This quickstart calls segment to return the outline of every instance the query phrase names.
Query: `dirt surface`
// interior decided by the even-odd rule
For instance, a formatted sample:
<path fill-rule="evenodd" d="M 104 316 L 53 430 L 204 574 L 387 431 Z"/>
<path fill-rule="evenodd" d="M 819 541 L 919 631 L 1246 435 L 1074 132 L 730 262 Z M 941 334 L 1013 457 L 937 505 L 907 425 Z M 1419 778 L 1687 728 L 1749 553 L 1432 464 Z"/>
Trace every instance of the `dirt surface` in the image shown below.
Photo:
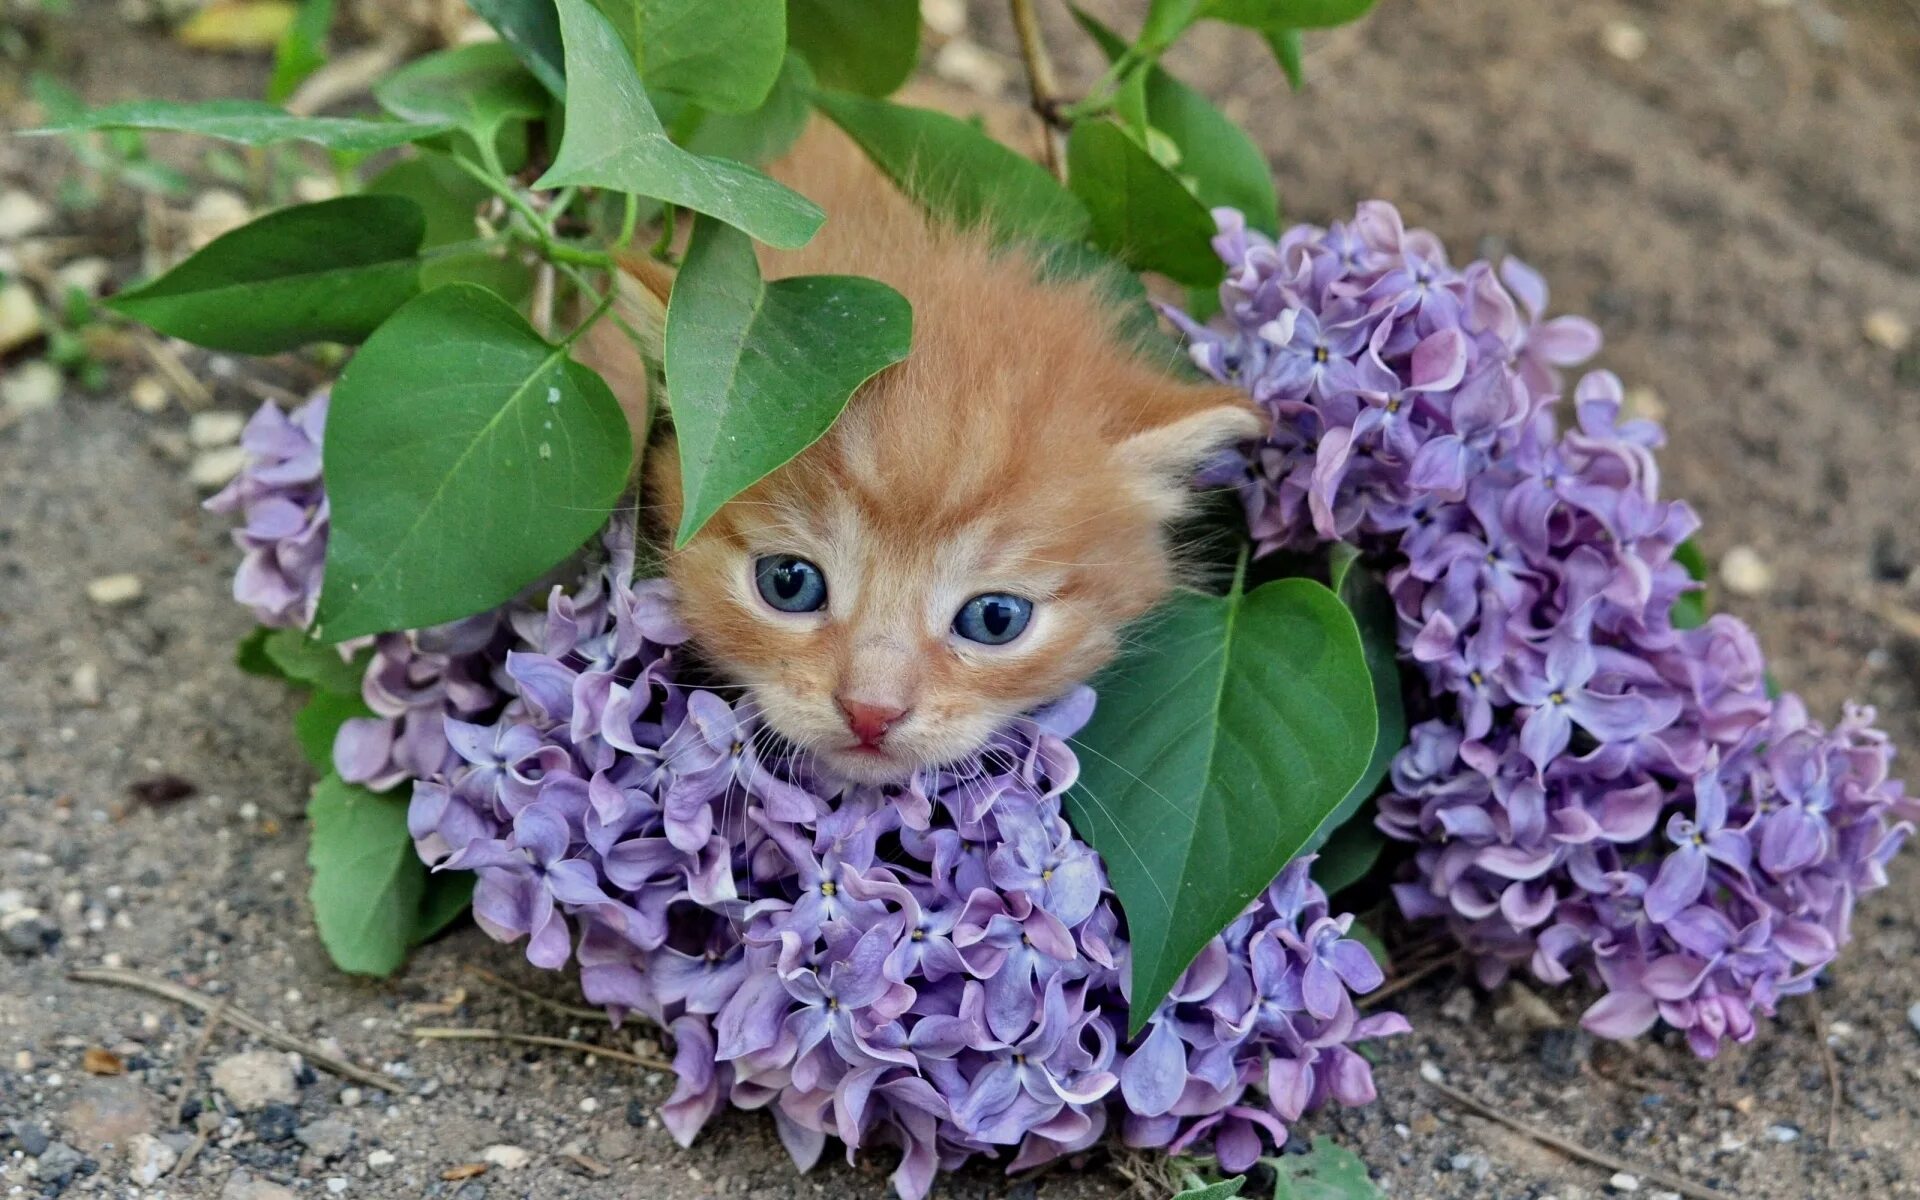
<path fill-rule="evenodd" d="M 181 405 L 150 414 L 127 402 L 137 362 L 97 396 L 72 388 L 49 411 L 0 413 L 0 1195 L 420 1197 L 882 1197 L 881 1164 L 794 1175 L 762 1115 L 726 1115 L 688 1152 L 675 1148 L 653 1116 L 668 1079 L 564 1052 L 408 1039 L 414 1024 L 462 1024 L 633 1043 L 527 1003 L 467 972 L 477 965 L 554 996 L 564 987 L 469 927 L 430 945 L 393 981 L 359 982 L 330 969 L 305 909 L 303 801 L 311 779 L 289 736 L 289 696 L 230 667 L 229 647 L 249 622 L 225 594 L 232 560 L 222 520 L 198 512 Z M 1920 745 L 1920 621 L 1920 525 L 1920 345 L 1897 346 L 1920 312 L 1920 13 L 1911 0 L 1727 0 L 1714 4 L 1385 0 L 1365 26 L 1309 41 L 1309 92 L 1288 96 L 1259 46 L 1213 30 L 1172 59 L 1264 141 L 1293 217 L 1321 221 L 1379 194 L 1465 254 L 1512 249 L 1546 272 L 1560 309 L 1594 314 L 1610 339 L 1603 359 L 1669 419 L 1668 490 L 1697 504 L 1711 560 L 1748 547 L 1772 576 L 1769 589 L 1721 600 L 1758 627 L 1781 679 L 1830 716 L 1849 695 L 1875 703 L 1900 742 Z M 1571 1161 L 1450 1106 L 1420 1081 L 1423 1062 L 1503 1111 L 1607 1152 L 1751 1198 L 1920 1196 L 1920 872 L 1910 857 L 1858 916 L 1855 941 L 1820 994 L 1841 1089 L 1836 1100 L 1806 1001 L 1792 1001 L 1754 1044 L 1701 1064 L 1675 1043 L 1597 1049 L 1571 1027 L 1580 996 L 1483 995 L 1442 974 L 1401 998 L 1418 1031 L 1385 1047 L 1377 1106 L 1303 1123 L 1357 1149 L 1393 1197 L 1583 1197 L 1664 1187 Z M 25 68 L 46 69 L 95 99 L 228 94 L 256 85 L 260 64 L 190 54 L 102 2 L 47 20 L 0 4 L 0 127 L 15 123 Z M 232 1057 L 261 1044 L 160 998 L 66 980 L 68 968 L 107 963 L 177 980 L 406 1083 L 380 1094 L 303 1066 L 265 1108 L 236 1113 Z M 1129 1185 L 1108 1157 L 1015 1182 L 979 1167 L 941 1184 L 940 1196 L 1063 1199 L 1119 1195 Z M 941 67 L 974 87 L 1018 79 L 1000 6 L 974 3 L 970 31 L 987 56 L 947 53 Z M 131 201 L 59 216 L 50 233 L 95 238 L 123 281 L 137 268 Z M 0 186 L 52 198 L 72 165 L 58 145 L 0 140 Z M 206 364 L 216 412 L 251 408 L 236 362 Z M 140 578 L 140 599 L 108 607 L 88 599 L 88 582 L 121 572 Z M 192 783 L 194 795 L 153 804 L 128 789 L 170 776 Z M 1082 81 L 1096 64 L 1052 21 L 1064 66 Z M 120 1054 L 125 1075 L 89 1075 L 88 1048 Z M 138 1172 L 185 1151 L 192 1162 L 153 1185 Z M 448 1181 L 447 1169 L 488 1159 L 486 1174 Z M 18 379 L 34 348 L 3 362 Z"/>

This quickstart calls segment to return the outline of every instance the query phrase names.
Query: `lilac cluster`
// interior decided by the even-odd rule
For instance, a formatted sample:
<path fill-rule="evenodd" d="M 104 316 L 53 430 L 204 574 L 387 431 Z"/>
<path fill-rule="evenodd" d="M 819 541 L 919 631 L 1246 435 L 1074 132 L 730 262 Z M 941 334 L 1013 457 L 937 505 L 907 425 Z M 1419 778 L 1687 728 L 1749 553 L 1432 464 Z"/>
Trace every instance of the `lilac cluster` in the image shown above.
<path fill-rule="evenodd" d="M 323 392 L 288 414 L 273 404 L 262 405 L 244 427 L 241 443 L 246 455 L 246 467 L 228 485 L 205 502 L 204 507 L 213 512 L 239 516 L 242 524 L 231 535 L 244 554 L 233 584 L 234 599 L 251 610 L 262 625 L 275 628 L 305 628 L 312 623 L 320 592 L 329 514 L 321 470 L 321 443 L 328 401 Z"/>
<path fill-rule="evenodd" d="M 1087 688 L 1009 728 L 973 759 L 892 788 L 843 788 L 781 751 L 751 709 L 694 680 L 665 583 L 634 580 L 634 528 L 617 517 L 576 587 L 438 629 L 376 639 L 362 692 L 379 717 L 347 723 L 334 745 L 340 775 L 380 789 L 413 780 L 409 822 L 420 856 L 436 868 L 475 871 L 474 918 L 494 938 L 525 941 L 529 962 L 554 970 L 576 963 L 586 995 L 618 1017 L 636 1011 L 671 1032 L 678 1085 L 660 1116 L 687 1143 L 722 1104 L 771 1110 L 783 1142 L 803 1168 L 818 1160 L 830 1135 L 848 1148 L 891 1146 L 901 1155 L 894 1184 L 910 1200 L 926 1195 L 936 1174 L 978 1155 L 1006 1157 L 1017 1170 L 1086 1148 L 1112 1129 L 1130 1145 L 1217 1154 L 1226 1171 L 1243 1170 L 1310 1108 L 1373 1100 L 1371 1069 L 1352 1044 L 1408 1030 L 1398 1014 L 1360 1015 L 1353 998 L 1381 985 L 1381 970 L 1299 861 L 1202 953 L 1136 1041 L 1126 1038 L 1128 952 L 1119 911 L 1096 853 L 1069 830 L 1061 806 L 1078 766 L 1065 740 L 1088 719 L 1095 698 Z M 274 485 L 253 474 L 282 460 L 262 456 L 238 490 L 262 503 Z M 290 606 L 311 613 L 317 574 Z M 325 543 L 324 500 L 312 512 L 314 542 Z"/>
<path fill-rule="evenodd" d="M 1228 267 L 1219 329 L 1180 317 L 1202 369 L 1246 389 L 1272 416 L 1272 435 L 1219 476 L 1238 485 L 1260 551 L 1353 542 L 1382 570 L 1398 612 L 1400 652 L 1427 681 L 1409 744 L 1396 759 L 1376 824 L 1390 836 L 1417 846 L 1411 879 L 1395 889 L 1408 916 L 1445 919 L 1492 985 L 1522 962 L 1549 984 L 1581 974 L 1607 990 L 1584 1019 L 1601 1036 L 1635 1037 L 1663 1018 L 1708 1057 L 1728 1038 L 1744 1042 L 1780 996 L 1807 991 L 1847 937 L 1855 898 L 1885 882 L 1884 867 L 1920 813 L 1887 774 L 1892 751 L 1861 710 L 1826 731 L 1791 697 L 1770 701 L 1762 656 L 1748 628 L 1721 614 L 1692 629 L 1675 627 L 1675 602 L 1697 585 L 1674 555 L 1698 524 L 1687 505 L 1659 498 L 1656 425 L 1623 420 L 1619 380 L 1599 371 L 1577 381 L 1570 429 L 1556 419 L 1560 374 L 1598 351 L 1599 332 L 1581 317 L 1543 319 L 1548 295 L 1540 276 L 1516 261 L 1453 268 L 1433 234 L 1406 229 L 1390 204 L 1366 202 L 1350 224 L 1289 229 L 1276 244 L 1221 209 L 1216 247 Z"/>

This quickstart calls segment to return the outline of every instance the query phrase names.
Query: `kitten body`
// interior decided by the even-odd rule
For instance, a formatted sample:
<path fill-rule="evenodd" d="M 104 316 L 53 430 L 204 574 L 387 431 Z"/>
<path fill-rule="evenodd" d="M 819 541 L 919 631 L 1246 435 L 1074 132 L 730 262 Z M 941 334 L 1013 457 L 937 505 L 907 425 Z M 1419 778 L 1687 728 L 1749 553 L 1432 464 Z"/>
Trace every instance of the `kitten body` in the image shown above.
<path fill-rule="evenodd" d="M 664 556 L 685 619 L 703 653 L 748 693 L 763 719 L 835 776 L 884 784 L 973 752 L 1010 717 L 1063 694 L 1112 658 L 1124 627 L 1162 600 L 1175 582 L 1166 526 L 1188 507 L 1191 474 L 1215 450 L 1263 431 L 1261 414 L 1237 391 L 1178 382 L 1135 355 L 1093 283 L 1043 283 L 1029 254 L 992 246 L 983 230 L 952 230 L 925 218 L 837 131 L 817 125 L 771 173 L 824 207 L 829 220 L 804 249 L 761 253 L 767 277 L 822 273 L 867 275 L 888 282 L 913 304 L 911 354 L 858 389 L 840 420 L 816 444 L 721 508 L 687 546 Z M 669 431 L 656 438 L 644 468 L 647 501 L 668 544 L 681 508 L 678 466 Z M 645 404 L 645 375 L 595 356 L 624 402 Z M 813 600 L 815 583 L 825 586 L 817 606 L 789 612 L 780 605 Z M 988 644 L 1017 623 L 1016 637 Z"/>

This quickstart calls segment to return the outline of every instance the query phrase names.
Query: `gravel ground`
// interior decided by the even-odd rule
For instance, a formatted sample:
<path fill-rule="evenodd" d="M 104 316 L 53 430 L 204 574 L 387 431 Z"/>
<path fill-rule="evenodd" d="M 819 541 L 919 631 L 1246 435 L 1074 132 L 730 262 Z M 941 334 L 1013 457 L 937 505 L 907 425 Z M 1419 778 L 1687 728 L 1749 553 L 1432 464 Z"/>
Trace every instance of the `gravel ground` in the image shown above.
<path fill-rule="evenodd" d="M 229 647 L 248 622 L 225 594 L 231 560 L 222 521 L 199 514 L 189 471 L 220 423 L 136 408 L 133 364 L 98 397 L 71 391 L 46 411 L 0 410 L 0 1193 L 204 1197 L 718 1197 L 882 1197 L 885 1171 L 871 1164 L 795 1177 L 762 1116 L 724 1116 L 687 1152 L 674 1147 L 652 1114 L 670 1088 L 664 1076 L 567 1052 L 408 1038 L 418 1023 L 473 1025 L 636 1045 L 526 1001 L 472 973 L 476 966 L 553 996 L 561 986 L 468 926 L 425 948 L 398 978 L 371 984 L 330 970 L 305 911 L 302 808 L 311 779 L 290 739 L 286 694 L 229 666 Z M 1828 715 L 1849 695 L 1878 704 L 1899 741 L 1916 744 L 1920 670 L 1920 481 L 1920 346 L 1901 339 L 1920 316 L 1920 16 L 1910 0 L 1730 0 L 1714 5 L 1385 0 L 1371 22 L 1310 41 L 1310 91 L 1287 96 L 1260 50 L 1214 31 L 1174 57 L 1266 142 L 1294 216 L 1321 220 L 1382 194 L 1463 251 L 1513 249 L 1547 273 L 1562 309 L 1595 314 L 1610 336 L 1605 359 L 1670 423 L 1669 489 L 1698 505 L 1725 604 L 1756 624 L 1783 680 Z M 1702 1064 L 1673 1042 L 1598 1048 L 1573 1029 L 1579 995 L 1483 994 L 1441 974 L 1401 997 L 1418 1032 L 1386 1046 L 1376 1107 L 1307 1122 L 1360 1152 L 1393 1197 L 1591 1197 L 1663 1186 L 1573 1161 L 1454 1107 L 1420 1081 L 1424 1063 L 1506 1114 L 1743 1198 L 1920 1196 L 1919 890 L 1910 860 L 1858 916 L 1855 942 L 1821 992 L 1837 1098 L 1807 1002 L 1791 1001 L 1755 1044 Z M 80 2 L 73 18 L 20 24 L 39 64 L 96 99 L 238 93 L 258 79 L 258 64 L 192 55 L 119 21 L 115 5 Z M 68 969 L 112 964 L 197 987 L 304 1040 L 404 1081 L 393 1093 L 353 1084 L 153 995 L 68 981 Z M 1015 1182 L 978 1167 L 942 1185 L 941 1196 L 1064 1199 L 1121 1194 L 1128 1180 L 1102 1155 L 1080 1168 Z M 988 49 L 943 53 L 941 71 L 977 92 L 1012 64 L 1000 6 L 974 3 L 971 34 Z M 88 216 L 59 215 L 52 232 L 88 234 L 124 280 L 136 265 L 135 208 L 123 201 Z M 69 164 L 56 147 L 0 139 L 0 188 L 51 198 Z M 206 363 L 216 413 L 253 405 L 230 364 Z M 20 112 L 19 64 L 0 57 L 0 113 Z M 139 595 L 102 604 L 88 586 L 126 573 Z M 10 386 L 28 374 L 31 347 L 3 361 Z M 1084 79 L 1093 61 L 1062 52 L 1069 74 Z"/>

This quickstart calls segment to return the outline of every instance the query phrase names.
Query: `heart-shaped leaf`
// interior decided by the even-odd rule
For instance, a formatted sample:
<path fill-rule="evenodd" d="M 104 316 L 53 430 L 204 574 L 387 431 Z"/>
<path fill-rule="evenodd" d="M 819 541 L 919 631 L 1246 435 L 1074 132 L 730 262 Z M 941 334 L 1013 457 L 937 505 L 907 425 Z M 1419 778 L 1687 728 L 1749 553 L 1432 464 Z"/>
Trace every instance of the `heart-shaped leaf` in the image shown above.
<path fill-rule="evenodd" d="M 751 168 L 730 161 L 693 154 L 673 143 L 662 126 L 620 37 L 589 0 L 559 0 L 569 88 L 566 126 L 557 159 L 535 186 L 546 189 L 571 184 L 609 188 L 652 197 L 718 218 L 773 246 L 791 248 L 806 244 L 825 217 L 814 203 Z"/>
<path fill-rule="evenodd" d="M 715 112 L 741 113 L 757 108 L 765 99 L 780 70 L 788 38 L 785 0 L 593 0 L 594 5 L 620 34 L 649 88 L 668 90 Z"/>
<path fill-rule="evenodd" d="M 564 98 L 566 93 L 563 50 L 559 22 L 554 0 L 468 0 L 469 6 L 498 32 L 503 40 L 553 97 Z"/>
<path fill-rule="evenodd" d="M 467 133 L 477 144 L 491 146 L 503 125 L 514 120 L 527 120 L 545 115 L 550 96 L 509 47 L 499 42 L 481 42 L 439 51 L 416 60 L 374 86 L 374 98 L 394 116 L 419 123 L 448 125 Z"/>
<path fill-rule="evenodd" d="M 899 88 L 913 72 L 920 52 L 920 0 L 788 0 L 788 35 L 791 46 L 805 56 L 824 86 L 874 97 L 887 96 Z"/>
<path fill-rule="evenodd" d="M 407 825 L 407 801 L 403 797 L 379 795 L 329 775 L 316 788 L 308 808 L 311 829 L 308 859 L 313 875 L 309 892 L 320 937 L 335 965 L 350 973 L 384 977 L 402 965 L 419 925 L 428 872 L 415 853 Z"/>
<path fill-rule="evenodd" d="M 295 116 L 278 107 L 259 101 L 225 99 L 200 102 L 138 101 L 115 104 L 73 115 L 24 133 L 35 135 L 121 129 L 199 134 L 253 146 L 292 140 L 306 141 L 339 152 L 369 152 L 389 148 L 445 132 L 446 124 L 376 121 L 356 118 Z"/>
<path fill-rule="evenodd" d="M 119 294 L 107 305 L 166 334 L 215 349 L 256 354 L 276 353 L 313 341 L 358 342 L 419 290 L 420 250 L 425 230 L 424 216 L 416 203 L 396 196 L 346 196 L 279 210 L 220 236 L 157 279 Z"/>
<path fill-rule="evenodd" d="M 816 94 L 815 105 L 846 132 L 899 188 L 936 217 L 963 228 L 984 223 L 1001 237 L 1074 240 L 1084 236 L 1088 226 L 1086 208 L 1041 166 L 1017 153 L 967 122 L 932 110 L 895 104 L 849 93 L 824 90 Z"/>
<path fill-rule="evenodd" d="M 1329 589 L 1309 580 L 1291 577 L 1225 597 L 1183 591 L 1133 639 L 1137 648 L 1101 676 L 1097 712 L 1075 743 L 1085 749 L 1079 783 L 1068 796 L 1075 829 L 1100 852 L 1127 920 L 1132 956 L 1130 1027 L 1137 1034 L 1201 948 L 1269 885 L 1358 779 L 1375 744 L 1374 702 L 1359 634 L 1345 607 Z"/>
<path fill-rule="evenodd" d="M 387 630 L 428 627 L 500 604 L 578 548 L 602 525 L 628 479 L 632 443 L 620 408 L 600 376 L 568 359 L 566 348 L 547 343 L 508 304 L 479 287 L 457 283 L 427 293 L 402 308 L 365 343 L 334 387 L 322 454 L 333 522 L 315 633 L 333 642 Z"/>
<path fill-rule="evenodd" d="M 1192 180 L 1196 197 L 1207 207 L 1229 206 L 1243 212 L 1251 226 L 1271 234 L 1277 233 L 1279 213 L 1271 166 L 1253 141 L 1200 93 L 1156 66 L 1145 69 L 1142 76 L 1146 122 L 1171 140 L 1180 153 L 1177 173 Z M 1075 19 L 1113 61 L 1125 52 L 1127 43 L 1077 6 L 1073 8 Z"/>
<path fill-rule="evenodd" d="M 677 438 L 684 497 L 677 543 L 682 545 L 729 499 L 790 460 L 827 431 L 861 383 L 908 354 L 913 312 L 904 297 L 880 281 L 852 276 L 804 276 L 764 282 L 750 243 L 744 235 L 708 217 L 699 221 L 671 295 L 666 319 L 664 365 Z"/>
<path fill-rule="evenodd" d="M 1225 269 L 1210 245 L 1216 228 L 1207 206 L 1122 126 L 1105 121 L 1083 121 L 1074 126 L 1067 145 L 1069 185 L 1091 216 L 1091 240 L 1138 269 L 1156 271 L 1190 287 L 1217 284 Z"/>

